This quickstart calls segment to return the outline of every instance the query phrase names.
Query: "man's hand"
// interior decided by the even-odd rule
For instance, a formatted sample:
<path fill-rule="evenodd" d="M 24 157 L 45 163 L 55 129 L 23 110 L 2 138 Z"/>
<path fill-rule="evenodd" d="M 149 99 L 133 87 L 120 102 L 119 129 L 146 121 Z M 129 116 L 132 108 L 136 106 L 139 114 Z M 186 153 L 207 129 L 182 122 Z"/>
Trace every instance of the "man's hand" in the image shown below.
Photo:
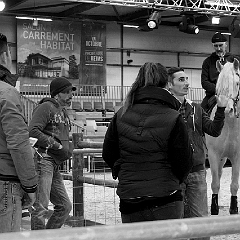
<path fill-rule="evenodd" d="M 35 192 L 33 193 L 25 193 L 25 195 L 22 202 L 22 207 L 23 209 L 27 209 L 31 207 L 32 205 L 33 207 L 33 205 L 36 200 L 36 194 Z"/>
<path fill-rule="evenodd" d="M 220 107 L 226 107 L 228 103 L 229 99 L 230 98 L 225 95 L 220 94 L 219 96 L 216 96 L 217 102 L 217 106 Z"/>

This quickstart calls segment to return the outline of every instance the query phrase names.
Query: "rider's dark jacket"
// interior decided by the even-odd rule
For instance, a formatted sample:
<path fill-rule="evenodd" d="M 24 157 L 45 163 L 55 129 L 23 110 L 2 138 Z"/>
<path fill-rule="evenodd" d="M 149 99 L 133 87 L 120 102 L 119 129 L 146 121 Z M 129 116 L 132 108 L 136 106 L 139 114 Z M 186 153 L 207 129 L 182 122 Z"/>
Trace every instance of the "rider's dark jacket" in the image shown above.
<path fill-rule="evenodd" d="M 201 80 L 201 84 L 206 93 L 206 96 L 209 97 L 215 95 L 216 88 L 216 84 L 218 77 L 219 73 L 216 67 L 216 64 L 217 60 L 220 60 L 220 58 L 214 51 L 212 54 L 203 61 L 202 67 Z M 233 62 L 234 57 L 231 53 L 227 52 L 221 62 L 223 64 L 225 64 L 227 61 L 232 62 Z"/>

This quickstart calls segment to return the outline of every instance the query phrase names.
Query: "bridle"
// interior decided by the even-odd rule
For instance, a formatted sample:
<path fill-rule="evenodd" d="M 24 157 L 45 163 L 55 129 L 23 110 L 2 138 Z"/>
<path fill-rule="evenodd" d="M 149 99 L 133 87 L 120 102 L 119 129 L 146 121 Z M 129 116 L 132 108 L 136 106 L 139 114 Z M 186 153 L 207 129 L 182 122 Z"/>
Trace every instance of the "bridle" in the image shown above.
<path fill-rule="evenodd" d="M 232 98 L 233 102 L 233 106 L 234 116 L 237 118 L 239 118 L 239 114 L 240 115 L 238 111 L 237 113 L 237 105 L 240 99 L 239 97 L 240 93 L 240 82 L 238 85 L 238 90 L 237 95 L 235 99 Z M 239 78 L 240 81 L 240 77 L 239 74 L 237 74 Z"/>

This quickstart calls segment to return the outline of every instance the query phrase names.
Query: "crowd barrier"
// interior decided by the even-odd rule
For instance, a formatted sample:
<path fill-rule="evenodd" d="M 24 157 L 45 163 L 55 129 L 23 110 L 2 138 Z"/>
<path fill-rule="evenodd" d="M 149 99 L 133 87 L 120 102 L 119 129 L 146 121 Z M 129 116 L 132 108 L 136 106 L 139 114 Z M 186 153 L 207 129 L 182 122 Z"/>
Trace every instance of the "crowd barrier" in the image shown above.
<path fill-rule="evenodd" d="M 84 227 L 84 203 L 83 199 L 84 189 L 83 183 L 88 183 L 98 185 L 102 185 L 115 188 L 117 185 L 117 181 L 97 181 L 94 179 L 83 177 L 84 165 L 84 154 L 102 153 L 103 141 L 90 141 L 93 140 L 98 140 L 100 136 L 85 136 L 81 133 L 74 133 L 72 136 L 72 140 L 75 148 L 73 154 L 73 162 L 72 175 L 66 174 L 63 176 L 70 179 L 73 181 L 73 215 L 71 219 L 73 228 L 67 228 L 51 230 L 29 231 L 24 231 L 16 233 L 4 233 L 0 235 L 0 240 L 43 240 L 41 239 L 48 240 L 87 240 L 85 239 L 94 240 L 163 240 L 177 240 L 182 239 L 206 237 L 223 235 L 240 234 L 240 215 L 220 216 L 215 216 L 198 218 L 171 220 L 144 222 L 138 223 L 113 225 L 109 226 L 105 225 L 90 227 Z"/>
<path fill-rule="evenodd" d="M 101 155 L 104 136 L 98 136 L 94 135 L 90 136 L 83 135 L 83 133 L 72 133 L 72 141 L 74 145 L 73 157 L 71 165 L 72 165 L 72 169 L 71 173 L 62 173 L 65 180 L 72 180 L 73 192 L 73 200 L 72 198 L 73 206 L 73 216 L 69 220 L 70 225 L 75 227 L 78 226 L 85 226 L 87 219 L 84 218 L 84 193 L 86 189 L 86 183 L 94 186 L 103 186 L 102 192 L 106 188 L 113 188 L 114 191 L 117 186 L 117 181 L 113 180 L 101 179 L 97 179 L 94 175 L 88 177 L 84 174 L 86 166 L 85 165 L 86 159 L 86 155 L 92 155 L 96 154 Z M 116 201 L 113 202 L 115 209 L 115 205 L 117 205 Z M 100 224 L 99 222 L 95 222 L 95 225 Z M 109 202 L 103 199 L 104 202 Z M 90 160 L 93 161 L 94 157 Z"/>
<path fill-rule="evenodd" d="M 1 234 L 0 236 L 1 240 L 43 240 L 114 240 L 177 240 L 182 239 L 206 237 L 222 235 L 227 235 L 240 233 L 240 215 L 231 215 L 229 216 L 225 216 L 207 217 L 188 219 L 167 220 L 161 221 L 155 221 L 136 223 L 124 224 L 113 226 L 98 226 L 82 228 L 81 227 L 73 228 L 46 230 L 30 231 L 26 232 L 10 233 Z"/>

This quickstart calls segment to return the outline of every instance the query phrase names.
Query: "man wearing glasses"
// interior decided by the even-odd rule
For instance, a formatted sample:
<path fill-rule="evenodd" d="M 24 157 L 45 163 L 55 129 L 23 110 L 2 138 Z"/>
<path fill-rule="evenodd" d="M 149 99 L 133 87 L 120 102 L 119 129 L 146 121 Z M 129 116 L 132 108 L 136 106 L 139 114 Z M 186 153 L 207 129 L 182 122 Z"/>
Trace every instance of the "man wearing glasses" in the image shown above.
<path fill-rule="evenodd" d="M 216 68 L 216 61 L 219 60 L 223 64 L 224 64 L 228 61 L 232 62 L 233 60 L 233 56 L 231 53 L 227 52 L 227 39 L 222 33 L 218 32 L 217 32 L 213 35 L 212 40 L 212 44 L 215 51 L 210 56 L 205 59 L 202 65 L 201 82 L 203 89 L 205 89 L 206 96 L 204 98 L 201 104 L 202 108 L 206 111 L 208 111 L 215 99 L 216 98 L 212 98 L 215 94 L 216 88 L 216 84 L 218 77 L 219 73 Z"/>

